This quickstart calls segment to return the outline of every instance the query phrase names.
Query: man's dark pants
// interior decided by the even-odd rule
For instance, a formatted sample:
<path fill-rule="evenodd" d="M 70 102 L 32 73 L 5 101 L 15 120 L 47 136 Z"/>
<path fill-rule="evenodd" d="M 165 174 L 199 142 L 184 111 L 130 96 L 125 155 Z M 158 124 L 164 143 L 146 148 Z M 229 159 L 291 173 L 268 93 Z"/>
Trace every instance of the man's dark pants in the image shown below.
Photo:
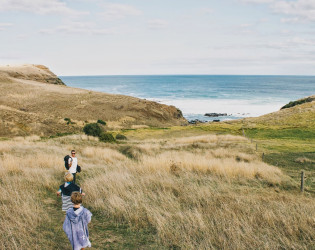
<path fill-rule="evenodd" d="M 72 180 L 73 184 L 75 184 L 76 178 L 76 173 L 71 174 L 73 175 L 73 182 Z"/>

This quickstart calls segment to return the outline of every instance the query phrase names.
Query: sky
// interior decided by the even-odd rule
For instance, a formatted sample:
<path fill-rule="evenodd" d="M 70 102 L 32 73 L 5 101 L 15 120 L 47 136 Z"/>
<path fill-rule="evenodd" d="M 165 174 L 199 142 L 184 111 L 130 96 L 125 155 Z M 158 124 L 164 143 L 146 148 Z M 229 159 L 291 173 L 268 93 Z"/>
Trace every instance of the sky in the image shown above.
<path fill-rule="evenodd" d="M 98 0 L 0 0 L 0 65 L 29 63 L 46 65 L 58 76 L 77 75 L 139 75 L 162 74 L 232 74 L 255 75 L 315 75 L 315 0 L 130 0 L 104 1 Z"/>

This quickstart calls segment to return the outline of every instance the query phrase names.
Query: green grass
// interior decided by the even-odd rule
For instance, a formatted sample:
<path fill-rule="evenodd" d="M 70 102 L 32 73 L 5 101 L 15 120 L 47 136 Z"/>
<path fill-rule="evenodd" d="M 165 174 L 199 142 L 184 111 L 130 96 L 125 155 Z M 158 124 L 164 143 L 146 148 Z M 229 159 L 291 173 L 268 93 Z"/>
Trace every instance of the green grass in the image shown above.
<path fill-rule="evenodd" d="M 47 138 L 54 138 L 66 136 L 71 135 L 74 133 L 66 132 L 64 133 L 57 133 L 56 135 L 52 135 Z M 47 137 L 42 137 L 40 138 L 44 139 Z"/>
<path fill-rule="evenodd" d="M 184 126 L 176 126 L 165 128 L 151 128 L 129 129 L 124 129 L 118 132 L 132 139 L 140 139 L 138 140 L 147 139 L 163 139 L 173 137 L 180 137 L 201 135 L 210 133 L 215 134 L 225 134 L 242 135 L 242 124 L 238 124 L 234 123 L 235 124 L 223 123 L 213 123 L 209 124 L 192 125 Z"/>
<path fill-rule="evenodd" d="M 311 129 L 302 129 L 298 128 L 294 129 L 273 129 L 251 128 L 245 130 L 245 134 L 251 138 L 266 139 L 284 139 L 291 140 L 289 139 L 300 140 L 315 140 L 315 131 Z"/>
<path fill-rule="evenodd" d="M 110 219 L 106 218 L 98 212 L 90 209 L 93 214 L 92 221 L 91 225 L 89 226 L 90 240 L 92 244 L 92 249 L 165 249 L 156 242 L 155 236 L 152 232 L 144 230 L 140 231 L 133 230 L 126 224 L 118 223 L 120 224 L 114 222 Z"/>
<path fill-rule="evenodd" d="M 301 172 L 304 171 L 306 176 L 305 183 L 306 191 L 308 192 L 315 193 L 315 152 L 283 152 L 279 153 L 272 153 L 268 154 L 264 157 L 264 161 L 269 164 L 277 166 L 287 173 L 292 179 L 296 181 L 298 186 L 300 181 L 301 176 Z M 309 162 L 299 162 L 298 159 L 300 158 L 305 158 L 311 161 Z"/>

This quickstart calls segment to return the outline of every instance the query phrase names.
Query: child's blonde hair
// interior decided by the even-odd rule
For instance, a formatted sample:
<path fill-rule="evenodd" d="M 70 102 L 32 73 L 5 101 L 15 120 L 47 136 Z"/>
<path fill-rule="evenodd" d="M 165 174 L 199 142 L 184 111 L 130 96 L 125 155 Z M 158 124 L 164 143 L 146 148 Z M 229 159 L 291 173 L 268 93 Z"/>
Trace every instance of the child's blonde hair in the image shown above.
<path fill-rule="evenodd" d="M 82 202 L 82 197 L 83 197 L 81 193 L 76 191 L 74 192 L 72 192 L 71 197 L 71 202 L 76 205 L 81 204 Z"/>
<path fill-rule="evenodd" d="M 66 172 L 64 178 L 65 182 L 72 182 L 73 181 L 73 177 L 72 173 L 68 172 Z"/>

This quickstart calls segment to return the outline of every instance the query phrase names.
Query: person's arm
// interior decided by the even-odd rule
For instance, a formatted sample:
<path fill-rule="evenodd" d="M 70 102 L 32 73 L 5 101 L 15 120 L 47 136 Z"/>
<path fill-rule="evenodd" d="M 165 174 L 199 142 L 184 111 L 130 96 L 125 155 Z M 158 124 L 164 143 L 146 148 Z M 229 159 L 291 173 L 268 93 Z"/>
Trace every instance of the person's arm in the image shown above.
<path fill-rule="evenodd" d="M 74 160 L 70 157 L 68 161 L 69 169 L 72 165 L 72 161 Z"/>
<path fill-rule="evenodd" d="M 61 189 L 60 189 L 56 192 L 57 196 L 59 196 L 61 195 Z"/>
<path fill-rule="evenodd" d="M 89 223 L 90 223 L 92 215 L 92 214 L 89 210 L 85 208 L 86 209 L 85 218 L 86 222 Z"/>

